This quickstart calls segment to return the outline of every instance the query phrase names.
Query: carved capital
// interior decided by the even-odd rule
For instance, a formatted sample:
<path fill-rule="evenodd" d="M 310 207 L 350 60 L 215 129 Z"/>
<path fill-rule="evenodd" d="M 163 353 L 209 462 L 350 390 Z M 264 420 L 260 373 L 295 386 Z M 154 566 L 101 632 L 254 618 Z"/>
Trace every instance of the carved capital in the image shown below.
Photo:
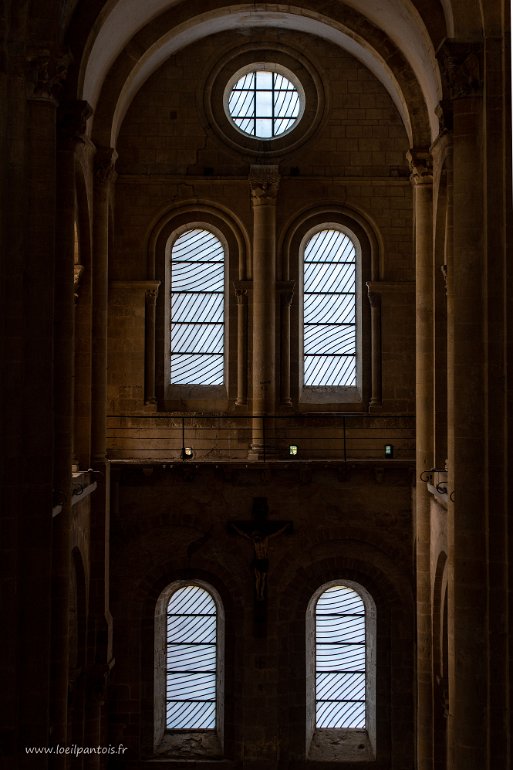
<path fill-rule="evenodd" d="M 237 305 L 242 305 L 246 304 L 249 291 L 251 286 L 251 282 L 246 280 L 238 280 L 233 282 L 234 291 Z"/>
<path fill-rule="evenodd" d="M 283 305 L 287 306 L 291 306 L 294 294 L 295 286 L 295 281 L 281 281 L 277 283 L 277 287 L 280 298 Z"/>
<path fill-rule="evenodd" d="M 250 169 L 249 180 L 253 206 L 268 204 L 275 201 L 277 196 L 280 178 L 278 166 L 274 165 L 252 165 Z"/>
<path fill-rule="evenodd" d="M 59 105 L 57 116 L 57 125 L 59 141 L 61 148 L 66 149 L 73 150 L 77 144 L 84 144 L 86 131 L 87 121 L 93 111 L 91 107 L 86 101 L 80 100 L 66 101 Z"/>
<path fill-rule="evenodd" d="M 61 92 L 72 58 L 68 53 L 55 55 L 46 49 L 40 49 L 30 54 L 27 59 L 29 91 L 28 95 L 30 99 L 56 102 Z"/>
<path fill-rule="evenodd" d="M 445 40 L 438 50 L 437 56 L 447 92 L 450 99 L 456 99 L 473 96 L 481 92 L 482 88 L 482 56 L 483 48 L 481 42 L 459 42 L 451 40 Z"/>
<path fill-rule="evenodd" d="M 78 300 L 79 294 L 79 287 L 81 278 L 85 268 L 82 264 L 74 264 L 74 294 L 75 304 Z"/>
<path fill-rule="evenodd" d="M 372 290 L 368 285 L 368 297 L 371 308 L 381 308 L 381 294 Z"/>
<path fill-rule="evenodd" d="M 116 151 L 112 148 L 102 147 L 97 147 L 94 163 L 94 183 L 98 186 L 105 186 L 115 179 L 115 164 L 118 156 Z"/>
<path fill-rule="evenodd" d="M 443 277 L 445 289 L 445 293 L 447 294 L 447 284 L 448 272 L 448 268 L 447 264 L 440 265 L 440 269 Z"/>
<path fill-rule="evenodd" d="M 413 148 L 406 153 L 406 156 L 410 169 L 410 179 L 414 185 L 432 184 L 433 178 L 432 158 L 429 151 Z"/>
<path fill-rule="evenodd" d="M 159 285 L 146 289 L 145 294 L 145 298 L 146 306 L 154 308 L 156 306 L 156 302 L 158 297 Z"/>

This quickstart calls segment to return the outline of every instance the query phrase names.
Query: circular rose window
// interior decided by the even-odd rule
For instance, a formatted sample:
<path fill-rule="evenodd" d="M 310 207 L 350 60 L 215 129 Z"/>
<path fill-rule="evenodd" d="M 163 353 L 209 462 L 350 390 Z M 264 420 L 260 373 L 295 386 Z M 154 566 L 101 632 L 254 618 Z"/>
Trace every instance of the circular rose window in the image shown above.
<path fill-rule="evenodd" d="M 293 130 L 303 115 L 305 103 L 304 91 L 297 78 L 290 72 L 280 65 L 254 65 L 236 73 L 230 80 L 225 89 L 225 110 L 232 123 L 239 131 L 248 136 L 263 140 L 271 140 L 286 134 Z"/>

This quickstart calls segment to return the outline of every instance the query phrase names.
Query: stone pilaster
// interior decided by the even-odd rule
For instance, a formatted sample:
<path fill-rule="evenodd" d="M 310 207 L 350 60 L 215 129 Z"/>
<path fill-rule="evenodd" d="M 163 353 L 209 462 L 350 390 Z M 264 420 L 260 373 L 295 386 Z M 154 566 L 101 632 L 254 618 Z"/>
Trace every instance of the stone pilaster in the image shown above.
<path fill-rule="evenodd" d="M 371 397 L 369 406 L 371 410 L 382 406 L 382 362 L 381 339 L 381 293 L 373 290 L 369 281 L 367 284 L 369 301 L 371 309 Z"/>
<path fill-rule="evenodd" d="M 276 273 L 276 204 L 279 182 L 278 166 L 270 165 L 256 165 L 251 167 L 249 181 L 250 185 L 253 215 L 253 296 L 252 355 L 253 359 L 252 376 L 252 411 L 254 415 L 261 416 L 272 414 L 275 410 L 276 392 L 276 354 L 275 345 L 276 323 L 276 299 L 275 295 Z M 271 440 L 271 430 L 267 431 L 267 439 L 263 436 L 264 426 L 262 417 L 257 417 L 254 421 L 252 443 L 253 452 L 258 453 L 263 449 L 264 441 Z M 267 428 L 272 428 L 267 420 Z"/>
<path fill-rule="evenodd" d="M 294 293 L 295 281 L 280 281 L 277 286 L 280 300 L 280 401 L 283 406 L 291 406 L 291 390 L 290 373 L 291 351 L 291 327 L 290 314 Z"/>
<path fill-rule="evenodd" d="M 93 259 L 92 300 L 93 309 L 92 328 L 92 418 L 91 422 L 92 444 L 92 462 L 104 462 L 106 455 L 106 404 L 107 382 L 107 334 L 108 312 L 108 261 L 110 188 L 115 175 L 115 162 L 118 154 L 112 148 L 98 148 L 95 158 L 94 179 L 93 240 Z"/>
<path fill-rule="evenodd" d="M 417 473 L 415 531 L 417 592 L 417 674 L 418 678 L 417 697 L 417 757 L 419 770 L 431 770 L 433 759 L 433 703 L 432 680 L 432 613 L 430 559 L 430 496 L 426 485 L 420 478 L 422 472 L 433 467 L 433 358 L 434 350 L 433 327 L 433 209 L 432 188 L 433 182 L 431 158 L 427 151 L 412 149 L 408 154 L 414 195 L 416 274 L 416 454 Z"/>
<path fill-rule="evenodd" d="M 487 765 L 487 727 L 483 718 L 487 701 L 488 655 L 486 541 L 485 459 L 483 452 L 486 441 L 484 364 L 486 358 L 484 341 L 486 325 L 483 282 L 485 274 L 483 211 L 483 102 L 481 88 L 482 48 L 480 44 L 448 42 L 439 52 L 446 89 L 451 101 L 452 119 L 452 205 L 450 210 L 451 258 L 447 265 L 448 339 L 448 488 L 449 492 L 448 521 L 449 679 L 448 736 L 448 767 L 452 770 L 480 770 Z"/>
<path fill-rule="evenodd" d="M 248 396 L 248 297 L 252 282 L 245 280 L 238 280 L 234 282 L 234 289 L 237 306 L 237 390 L 236 405 L 242 406 L 247 404 Z"/>
<path fill-rule="evenodd" d="M 150 405 L 156 404 L 155 379 L 155 341 L 156 305 L 160 281 L 154 286 L 147 288 L 145 292 L 145 404 Z"/>

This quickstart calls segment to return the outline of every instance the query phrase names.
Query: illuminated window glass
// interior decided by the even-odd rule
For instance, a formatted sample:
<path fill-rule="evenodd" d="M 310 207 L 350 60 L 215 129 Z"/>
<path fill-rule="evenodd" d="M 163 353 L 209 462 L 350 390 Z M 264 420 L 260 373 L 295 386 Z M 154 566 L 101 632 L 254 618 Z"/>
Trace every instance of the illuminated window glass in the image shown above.
<path fill-rule="evenodd" d="M 322 229 L 309 239 L 304 250 L 303 283 L 303 344 L 304 364 L 303 381 L 305 386 L 357 386 L 356 331 L 356 287 L 357 265 L 355 244 L 347 234 L 338 229 Z"/>
<path fill-rule="evenodd" d="M 298 88 L 291 80 L 276 71 L 256 69 L 243 75 L 231 87 L 228 98 L 227 109 L 229 116 L 237 128 L 244 133 L 259 139 L 272 139 L 290 131 L 301 117 L 304 99 Z"/>
<path fill-rule="evenodd" d="M 215 599 L 207 590 L 197 585 L 192 584 L 180 587 L 171 595 L 167 607 L 166 658 L 166 730 L 215 730 L 217 726 L 217 611 Z"/>
<path fill-rule="evenodd" d="M 211 231 L 195 228 L 185 232 L 177 238 L 171 250 L 170 335 L 170 383 L 174 385 L 218 385 L 224 382 L 224 288 L 225 284 L 224 249 L 219 239 Z"/>
<path fill-rule="evenodd" d="M 323 592 L 317 601 L 315 612 L 315 728 L 342 728 L 363 729 L 367 727 L 366 720 L 366 637 L 365 606 L 362 598 L 354 589 L 341 585 L 334 585 Z"/>

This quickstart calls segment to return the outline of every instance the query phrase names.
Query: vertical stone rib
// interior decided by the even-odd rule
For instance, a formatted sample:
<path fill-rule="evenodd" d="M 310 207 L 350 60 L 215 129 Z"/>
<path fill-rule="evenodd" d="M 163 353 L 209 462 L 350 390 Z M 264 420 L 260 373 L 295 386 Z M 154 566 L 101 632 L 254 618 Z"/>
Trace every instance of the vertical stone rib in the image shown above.
<path fill-rule="evenodd" d="M 421 473 L 433 466 L 433 335 L 433 214 L 431 157 L 425 152 L 413 150 L 408 154 L 414 193 L 416 272 L 416 418 L 417 424 L 416 447 L 417 478 L 416 499 L 416 532 L 417 628 L 418 724 L 417 734 L 418 770 L 431 770 L 433 758 L 433 727 L 431 599 L 430 552 L 430 497 L 425 483 L 420 480 Z"/>

